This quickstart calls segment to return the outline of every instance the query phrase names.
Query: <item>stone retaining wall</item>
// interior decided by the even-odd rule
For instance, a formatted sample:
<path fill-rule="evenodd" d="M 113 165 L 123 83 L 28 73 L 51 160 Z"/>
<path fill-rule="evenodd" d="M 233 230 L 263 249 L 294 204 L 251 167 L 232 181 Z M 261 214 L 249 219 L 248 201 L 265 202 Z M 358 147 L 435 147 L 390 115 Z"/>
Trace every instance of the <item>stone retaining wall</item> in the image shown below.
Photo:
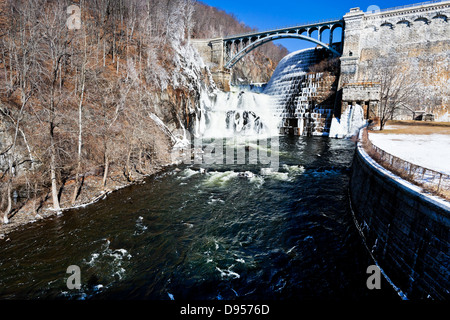
<path fill-rule="evenodd" d="M 380 266 L 394 283 L 398 287 L 406 294 L 409 299 L 419 299 L 430 298 L 440 300 L 446 300 L 450 298 L 450 248 L 449 244 L 450 216 L 450 203 L 442 199 L 424 194 L 420 188 L 405 181 L 383 168 L 367 155 L 360 145 L 354 157 L 350 187 L 350 196 L 356 222 L 364 236 L 366 243 Z"/>

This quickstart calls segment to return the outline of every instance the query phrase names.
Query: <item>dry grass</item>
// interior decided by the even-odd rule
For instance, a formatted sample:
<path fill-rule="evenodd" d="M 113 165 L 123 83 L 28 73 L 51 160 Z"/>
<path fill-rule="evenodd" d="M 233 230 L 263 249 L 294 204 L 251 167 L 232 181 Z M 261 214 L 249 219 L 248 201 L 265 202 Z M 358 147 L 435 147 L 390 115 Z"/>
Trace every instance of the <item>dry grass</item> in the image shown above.
<path fill-rule="evenodd" d="M 425 121 L 405 120 L 392 120 L 387 122 L 387 125 L 393 125 L 412 126 L 435 127 L 449 127 L 450 129 L 450 122 L 439 122 Z"/>
<path fill-rule="evenodd" d="M 437 186 L 426 185 L 415 180 L 413 176 L 402 170 L 394 166 L 390 165 L 390 163 L 381 158 L 379 154 L 372 149 L 368 144 L 363 143 L 363 147 L 366 153 L 374 160 L 380 165 L 391 172 L 405 180 L 410 182 L 422 188 L 426 192 L 440 197 L 450 201 L 450 190 L 446 190 L 441 188 L 438 192 Z"/>
<path fill-rule="evenodd" d="M 385 129 L 381 131 L 379 130 L 374 130 L 370 133 L 393 134 L 420 134 L 424 135 L 437 134 L 445 134 L 450 135 L 450 123 L 446 122 L 405 121 L 389 121 L 385 127 Z"/>

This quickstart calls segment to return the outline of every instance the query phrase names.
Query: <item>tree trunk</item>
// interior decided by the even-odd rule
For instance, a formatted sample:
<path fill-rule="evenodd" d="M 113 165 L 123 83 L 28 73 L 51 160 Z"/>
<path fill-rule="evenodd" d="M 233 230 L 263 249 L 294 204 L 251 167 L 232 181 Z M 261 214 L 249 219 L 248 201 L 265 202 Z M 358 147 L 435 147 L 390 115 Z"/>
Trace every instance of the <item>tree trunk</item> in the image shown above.
<path fill-rule="evenodd" d="M 109 168 L 109 158 L 107 152 L 105 153 L 104 168 L 103 182 L 103 187 L 106 187 L 107 180 Z"/>
<path fill-rule="evenodd" d="M 128 154 L 127 155 L 126 166 L 125 170 L 126 168 L 126 177 L 129 182 L 131 181 L 130 167 L 130 163 L 131 153 L 132 151 L 130 147 Z"/>
<path fill-rule="evenodd" d="M 59 214 L 61 213 L 60 203 L 59 202 L 57 185 L 56 168 L 56 149 L 54 143 L 54 132 L 53 123 L 50 123 L 50 132 L 51 144 L 50 148 L 51 156 L 50 166 L 51 184 L 51 189 L 53 205 L 53 209 Z"/>
<path fill-rule="evenodd" d="M 139 150 L 139 155 L 138 160 L 139 158 L 138 162 L 139 170 L 141 172 L 145 171 L 143 170 L 142 159 L 142 155 L 143 151 L 141 147 Z"/>
<path fill-rule="evenodd" d="M 103 67 L 107 66 L 106 65 L 106 42 L 105 44 L 106 40 L 104 38 L 103 43 Z"/>
<path fill-rule="evenodd" d="M 34 216 L 37 216 L 38 212 L 37 214 L 37 182 L 35 182 L 34 187 L 34 191 L 33 208 L 33 212 Z"/>
<path fill-rule="evenodd" d="M 80 184 L 81 186 L 80 180 L 80 176 L 81 162 L 79 161 L 77 166 L 77 170 L 75 179 L 75 183 L 74 190 L 72 196 L 71 202 L 72 206 L 74 205 L 78 196 L 80 189 Z"/>
<path fill-rule="evenodd" d="M 80 75 L 81 79 L 81 93 L 79 106 L 78 123 L 79 127 L 78 138 L 78 152 L 76 176 L 75 182 L 75 186 L 73 194 L 71 203 L 74 205 L 78 196 L 80 187 L 80 179 L 79 179 L 81 167 L 82 155 L 82 135 L 83 131 L 82 122 L 83 104 L 85 88 L 85 77 L 86 71 L 87 55 L 86 46 L 87 48 L 86 40 L 86 36 L 85 34 L 84 45 L 84 56 L 81 73 Z"/>
<path fill-rule="evenodd" d="M 8 202 L 6 210 L 4 211 L 3 218 L 3 222 L 4 224 L 8 224 L 9 222 L 8 216 L 11 211 L 12 207 L 12 195 L 11 197 L 12 192 L 11 181 L 8 181 L 7 192 L 6 196 Z"/>
<path fill-rule="evenodd" d="M 116 44 L 116 34 L 115 36 L 116 30 L 114 26 L 113 41 L 112 56 L 112 61 L 114 65 L 115 61 L 115 57 L 116 58 L 115 54 Z"/>

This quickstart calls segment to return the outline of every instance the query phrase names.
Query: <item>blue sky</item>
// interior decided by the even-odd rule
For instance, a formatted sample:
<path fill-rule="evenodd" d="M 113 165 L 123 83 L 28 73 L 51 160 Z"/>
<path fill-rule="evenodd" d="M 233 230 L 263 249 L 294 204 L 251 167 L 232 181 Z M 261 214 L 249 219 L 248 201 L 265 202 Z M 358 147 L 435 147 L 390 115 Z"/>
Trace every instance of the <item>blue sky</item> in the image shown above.
<path fill-rule="evenodd" d="M 407 0 L 338 0 L 333 1 L 327 0 L 300 0 L 294 1 L 274 0 L 200 0 L 207 4 L 224 10 L 230 13 L 234 13 L 240 21 L 252 27 L 263 30 L 304 23 L 312 21 L 342 17 L 345 13 L 349 12 L 350 8 L 359 7 L 365 12 L 370 5 L 376 5 L 382 9 L 411 4 L 420 2 L 421 1 Z M 287 39 L 274 42 L 283 44 L 290 52 L 313 46 L 310 42 L 293 39 Z"/>

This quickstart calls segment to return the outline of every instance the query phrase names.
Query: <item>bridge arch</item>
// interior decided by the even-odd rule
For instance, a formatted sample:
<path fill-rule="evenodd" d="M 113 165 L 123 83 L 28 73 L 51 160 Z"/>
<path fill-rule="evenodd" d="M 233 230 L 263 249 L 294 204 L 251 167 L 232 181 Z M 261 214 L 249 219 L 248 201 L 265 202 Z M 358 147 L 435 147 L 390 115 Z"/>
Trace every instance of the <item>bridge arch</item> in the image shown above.
<path fill-rule="evenodd" d="M 331 30 L 331 26 L 329 25 L 323 25 L 318 29 L 319 41 L 323 42 L 323 39 L 326 38 L 327 38 L 327 36 L 324 37 L 325 32 L 328 30 L 328 37 L 330 39 Z M 330 45 L 332 44 L 330 43 L 329 43 Z"/>
<path fill-rule="evenodd" d="M 332 33 L 335 29 L 339 28 L 343 29 L 344 27 L 344 25 L 340 23 L 336 23 L 331 26 L 331 29 Z"/>
<path fill-rule="evenodd" d="M 307 33 L 308 37 L 312 37 L 312 33 L 315 31 L 319 32 L 317 33 L 320 34 L 319 27 L 315 26 L 312 27 L 307 30 Z"/>
<path fill-rule="evenodd" d="M 306 28 L 300 28 L 297 33 L 300 34 L 306 33 L 307 35 L 308 29 Z"/>
<path fill-rule="evenodd" d="M 262 45 L 269 42 L 280 39 L 292 38 L 297 39 L 305 40 L 316 44 L 321 46 L 330 51 L 337 56 L 341 56 L 341 53 L 340 53 L 329 45 L 322 42 L 318 40 L 302 34 L 292 33 L 280 33 L 278 34 L 270 34 L 264 37 L 262 37 L 256 41 L 243 48 L 228 61 L 226 62 L 225 67 L 230 69 L 239 61 L 245 56 L 252 51 Z"/>

